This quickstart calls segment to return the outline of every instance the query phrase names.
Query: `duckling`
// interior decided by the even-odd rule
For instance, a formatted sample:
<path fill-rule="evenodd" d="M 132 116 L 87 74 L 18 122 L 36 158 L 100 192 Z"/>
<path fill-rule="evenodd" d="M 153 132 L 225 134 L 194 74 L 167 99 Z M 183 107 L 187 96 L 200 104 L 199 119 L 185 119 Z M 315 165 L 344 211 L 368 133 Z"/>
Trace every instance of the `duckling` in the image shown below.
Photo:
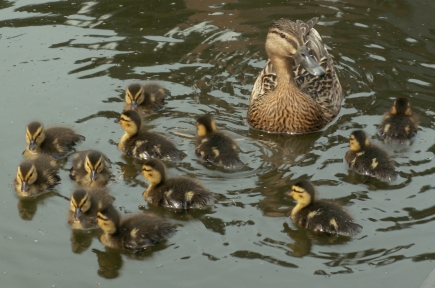
<path fill-rule="evenodd" d="M 346 236 L 350 236 L 358 233 L 363 228 L 358 224 L 354 223 L 352 218 L 345 209 L 337 204 L 324 200 L 317 200 L 316 197 L 317 192 L 315 186 L 310 182 L 306 180 L 302 180 L 293 185 L 290 194 L 298 204 L 291 210 L 291 220 L 297 225 L 316 232 L 321 232 L 331 234 L 336 234 Z"/>
<path fill-rule="evenodd" d="M 142 167 L 142 174 L 144 177 L 150 184 L 142 195 L 146 201 L 153 205 L 177 209 L 200 208 L 204 208 L 213 204 L 214 200 L 213 194 L 205 189 L 199 182 L 186 177 L 175 177 L 170 179 L 166 179 L 166 167 L 162 161 L 155 159 L 150 159 L 145 162 Z"/>
<path fill-rule="evenodd" d="M 100 188 L 105 186 L 111 178 L 111 174 L 110 170 L 106 164 L 106 159 L 104 155 L 98 151 L 94 150 L 90 150 L 86 151 L 78 152 L 73 156 L 72 165 L 70 172 L 70 178 L 80 185 L 84 187 Z"/>
<path fill-rule="evenodd" d="M 161 217 L 155 214 L 148 212 L 149 213 L 134 214 L 122 220 L 118 211 L 114 207 L 110 207 L 97 213 L 97 223 L 104 233 L 100 238 L 101 243 L 109 248 L 127 249 L 139 252 L 148 248 L 149 247 L 170 237 L 175 233 L 175 229 L 171 225 L 171 224 Z"/>
<path fill-rule="evenodd" d="M 36 121 L 28 124 L 26 130 L 26 140 L 28 145 L 23 153 L 24 156 L 29 159 L 33 158 L 37 154 L 45 154 L 50 155 L 58 159 L 64 158 L 76 150 L 72 147 L 78 142 L 85 139 L 85 137 L 76 133 L 74 130 L 64 127 L 52 127 L 45 130 L 42 123 Z"/>
<path fill-rule="evenodd" d="M 18 169 L 14 183 L 15 183 L 15 189 L 17 194 L 23 197 L 30 197 L 39 195 L 47 190 L 52 189 L 58 184 L 61 179 L 58 174 L 59 167 L 58 169 L 55 159 L 49 156 L 43 155 L 36 156 L 36 158 L 22 162 L 18 167 Z"/>
<path fill-rule="evenodd" d="M 198 137 L 195 146 L 195 154 L 207 162 L 227 169 L 236 169 L 242 167 L 243 163 L 238 156 L 240 150 L 235 141 L 225 134 L 217 131 L 215 122 L 211 116 L 205 115 L 198 118 L 196 124 Z"/>
<path fill-rule="evenodd" d="M 386 151 L 375 145 L 371 144 L 367 134 L 361 130 L 356 130 L 351 133 L 350 138 L 350 150 L 345 154 L 345 159 L 351 169 L 353 169 L 360 174 L 378 178 L 378 179 L 392 181 L 398 177 L 394 167 L 394 163 Z"/>
<path fill-rule="evenodd" d="M 111 206 L 112 206 L 114 198 L 110 195 L 106 189 L 84 189 L 80 188 L 73 191 L 71 195 L 70 204 L 70 211 L 68 217 L 68 223 L 75 229 L 88 229 L 97 228 L 97 221 L 96 217 L 98 212 Z"/>
<path fill-rule="evenodd" d="M 143 84 L 135 83 L 131 83 L 126 89 L 125 98 L 125 102 L 124 110 L 136 110 L 143 116 L 162 109 L 165 103 L 165 98 L 171 95 L 169 91 L 158 84 L 154 83 Z"/>
<path fill-rule="evenodd" d="M 142 121 L 140 115 L 135 110 L 129 110 L 123 112 L 117 121 L 125 131 L 125 133 L 121 138 L 119 142 L 118 147 L 121 151 L 131 157 L 145 160 L 151 158 L 156 158 L 168 160 L 180 160 L 185 156 L 183 152 L 179 151 L 171 141 L 158 133 L 142 130 Z"/>
<path fill-rule="evenodd" d="M 418 126 L 418 121 L 416 116 L 412 113 L 409 101 L 405 98 L 397 98 L 394 103 L 391 109 L 386 113 L 382 122 L 378 128 L 378 134 L 383 137 L 386 144 L 404 144 L 409 145 L 412 140 L 415 136 L 417 132 Z"/>

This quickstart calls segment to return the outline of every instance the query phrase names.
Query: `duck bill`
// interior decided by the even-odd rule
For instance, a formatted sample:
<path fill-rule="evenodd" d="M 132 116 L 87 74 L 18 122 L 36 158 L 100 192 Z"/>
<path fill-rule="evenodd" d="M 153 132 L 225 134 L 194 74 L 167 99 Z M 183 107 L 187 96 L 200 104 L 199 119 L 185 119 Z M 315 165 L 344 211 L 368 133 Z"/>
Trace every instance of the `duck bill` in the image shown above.
<path fill-rule="evenodd" d="M 27 192 L 29 189 L 28 182 L 26 181 L 22 181 L 21 186 L 21 191 L 23 192 Z"/>
<path fill-rule="evenodd" d="M 137 109 L 137 101 L 133 100 L 131 103 L 131 109 L 133 110 Z"/>
<path fill-rule="evenodd" d="M 90 176 L 91 181 L 96 181 L 97 179 L 97 172 L 96 170 L 92 170 Z"/>
<path fill-rule="evenodd" d="M 76 208 L 76 209 L 74 213 L 74 218 L 76 221 L 80 220 L 80 218 L 82 214 L 82 210 L 80 208 Z"/>
<path fill-rule="evenodd" d="M 325 75 L 325 71 L 311 56 L 308 52 L 308 51 L 306 47 L 301 47 L 297 50 L 296 54 L 293 57 L 296 63 L 301 65 L 308 73 L 314 76 L 321 76 Z"/>
<path fill-rule="evenodd" d="M 34 140 L 30 140 L 29 146 L 29 150 L 31 151 L 35 151 L 36 147 L 36 141 Z"/>

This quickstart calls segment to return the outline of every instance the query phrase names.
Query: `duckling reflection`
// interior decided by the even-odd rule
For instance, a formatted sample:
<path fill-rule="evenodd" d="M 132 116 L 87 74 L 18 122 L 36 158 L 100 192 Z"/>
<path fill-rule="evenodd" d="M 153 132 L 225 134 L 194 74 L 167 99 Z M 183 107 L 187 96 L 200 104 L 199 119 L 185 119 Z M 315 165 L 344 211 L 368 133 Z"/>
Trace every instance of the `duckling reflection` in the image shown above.
<path fill-rule="evenodd" d="M 86 230 L 72 229 L 70 240 L 71 242 L 71 248 L 73 253 L 81 254 L 82 253 L 88 249 L 92 243 L 92 239 L 101 235 L 101 231 L 99 230 Z"/>
<path fill-rule="evenodd" d="M 115 249 L 108 248 L 106 247 L 104 252 L 97 249 L 91 249 L 97 256 L 99 266 L 98 275 L 104 278 L 108 279 L 112 279 L 117 278 L 120 274 L 119 272 L 123 265 L 123 260 L 120 251 Z"/>
<path fill-rule="evenodd" d="M 106 186 L 112 175 L 108 166 L 108 161 L 106 157 L 100 152 L 95 150 L 84 151 L 78 152 L 73 155 L 72 166 L 70 170 L 70 178 L 78 184 L 84 187 L 101 188 Z"/>
<path fill-rule="evenodd" d="M 23 154 L 26 158 L 31 159 L 40 154 L 45 154 L 50 155 L 58 159 L 64 158 L 75 151 L 74 147 L 77 142 L 85 140 L 84 136 L 78 134 L 72 129 L 65 127 L 53 127 L 45 129 L 42 123 L 36 121 L 28 124 L 26 128 L 26 140 L 28 144 Z"/>
<path fill-rule="evenodd" d="M 163 108 L 165 103 L 165 97 L 170 96 L 170 92 L 157 83 L 150 83 L 144 84 L 136 83 L 132 83 L 126 88 L 125 99 L 125 103 L 124 110 L 137 110 L 142 117 L 157 111 Z"/>
<path fill-rule="evenodd" d="M 411 109 L 410 104 L 407 98 L 397 98 L 394 103 L 391 109 L 387 112 L 386 112 L 382 122 L 378 128 L 378 133 L 384 140 L 385 144 L 392 144 L 409 145 L 414 138 L 417 132 L 418 126 L 418 121 L 416 116 L 412 113 Z"/>
<path fill-rule="evenodd" d="M 43 204 L 45 200 L 46 199 L 56 195 L 56 192 L 52 191 L 50 191 L 50 192 L 42 194 L 36 197 L 28 198 L 26 198 L 20 197 L 17 204 L 18 211 L 21 218 L 22 219 L 27 221 L 31 221 L 35 215 L 39 204 Z"/>

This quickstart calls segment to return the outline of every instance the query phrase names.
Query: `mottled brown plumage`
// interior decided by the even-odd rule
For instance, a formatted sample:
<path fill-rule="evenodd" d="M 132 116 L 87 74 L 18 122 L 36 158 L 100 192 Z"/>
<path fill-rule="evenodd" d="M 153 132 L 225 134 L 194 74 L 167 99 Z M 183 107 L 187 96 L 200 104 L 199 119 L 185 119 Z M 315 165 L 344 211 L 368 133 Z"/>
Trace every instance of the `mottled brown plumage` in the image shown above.
<path fill-rule="evenodd" d="M 390 111 L 386 112 L 382 122 L 378 128 L 378 134 L 383 138 L 385 143 L 395 145 L 397 144 L 402 145 L 409 145 L 412 141 L 417 133 L 418 127 L 418 121 L 416 116 L 412 113 L 409 101 L 405 98 L 397 98 L 394 103 Z"/>
<path fill-rule="evenodd" d="M 73 155 L 72 166 L 70 170 L 70 178 L 80 185 L 84 187 L 99 188 L 106 186 L 111 177 L 111 173 L 109 168 L 107 165 L 107 160 L 105 156 L 100 152 L 95 150 L 84 151 L 78 152 Z"/>
<path fill-rule="evenodd" d="M 142 128 L 142 121 L 140 115 L 135 110 L 129 110 L 123 112 L 117 122 L 121 125 L 125 132 L 118 143 L 118 147 L 122 152 L 131 157 L 144 160 L 152 158 L 164 159 L 173 161 L 182 159 L 185 155 L 183 152 L 179 151 L 169 139 L 162 135 L 154 132 L 146 131 Z"/>
<path fill-rule="evenodd" d="M 108 192 L 106 189 L 93 189 L 95 188 L 84 189 L 80 188 L 73 191 L 71 195 L 70 204 L 70 209 L 68 217 L 68 223 L 75 229 L 92 229 L 98 227 L 96 217 L 98 212 L 111 206 L 112 206 L 114 199 Z"/>
<path fill-rule="evenodd" d="M 161 217 L 150 212 L 132 215 L 122 219 L 118 211 L 114 207 L 110 207 L 99 212 L 98 213 L 98 225 L 105 233 L 100 237 L 100 241 L 106 246 L 111 248 L 126 249 L 138 252 L 147 249 L 147 248 L 172 236 L 176 231 L 171 225 L 171 224 Z"/>
<path fill-rule="evenodd" d="M 349 215 L 345 208 L 335 203 L 324 200 L 317 200 L 316 197 L 317 191 L 313 184 L 306 180 L 302 180 L 292 186 L 290 194 L 297 203 L 291 213 L 291 220 L 297 225 L 312 231 L 330 234 L 336 234 L 346 236 L 350 236 L 358 233 L 363 227 L 353 222 L 353 218 Z"/>
<path fill-rule="evenodd" d="M 124 111 L 129 110 L 137 110 L 142 117 L 150 114 L 156 112 L 164 107 L 165 103 L 165 98 L 171 95 L 169 91 L 158 84 L 154 83 L 143 84 L 137 83 L 131 83 L 126 89 L 125 98 L 125 102 Z"/>
<path fill-rule="evenodd" d="M 55 161 L 52 157 L 44 155 L 40 155 L 32 159 L 22 162 L 18 167 L 18 169 L 14 183 L 17 194 L 23 197 L 28 197 L 37 196 L 42 193 L 47 192 L 47 190 L 53 189 L 55 185 L 59 184 L 60 178 L 58 174 L 59 169 Z"/>
<path fill-rule="evenodd" d="M 84 136 L 78 134 L 72 129 L 65 127 L 53 127 L 45 129 L 41 122 L 34 122 L 28 123 L 26 130 L 26 140 L 28 144 L 23 154 L 26 158 L 30 159 L 40 154 L 44 154 L 52 156 L 58 159 L 67 157 L 67 156 L 75 151 L 74 147 L 78 141 L 86 140 Z"/>
<path fill-rule="evenodd" d="M 211 116 L 205 115 L 198 118 L 196 123 L 197 129 L 197 139 L 195 145 L 195 154 L 208 163 L 228 169 L 236 169 L 241 168 L 243 164 L 238 155 L 240 150 L 234 140 L 224 133 L 217 131 L 215 122 Z"/>
<path fill-rule="evenodd" d="M 254 128 L 268 132 L 277 133 L 288 133 L 292 134 L 307 133 L 319 130 L 333 120 L 340 111 L 343 97 L 341 86 L 334 68 L 332 59 L 328 53 L 319 34 L 313 27 L 317 22 L 319 18 L 314 18 L 305 23 L 299 20 L 295 22 L 285 19 L 274 21 L 270 26 L 266 41 L 266 49 L 269 59 L 265 67 L 256 80 L 251 95 L 247 118 L 248 123 Z"/>
<path fill-rule="evenodd" d="M 361 130 L 356 130 L 351 133 L 349 142 L 350 146 L 350 150 L 345 154 L 345 159 L 349 166 L 349 168 L 354 170 L 360 174 L 378 178 L 377 179 L 391 181 L 397 179 L 397 173 L 394 167 L 394 163 L 386 151 L 375 145 L 371 144 L 367 134 Z"/>
<path fill-rule="evenodd" d="M 214 195 L 206 189 L 201 183 L 192 179 L 185 177 L 177 177 L 166 179 L 166 167 L 162 161 L 156 159 L 152 159 L 145 162 L 142 167 L 142 174 L 146 180 L 150 183 L 147 189 L 143 193 L 144 199 L 153 205 L 177 209 L 205 208 L 214 203 Z"/>

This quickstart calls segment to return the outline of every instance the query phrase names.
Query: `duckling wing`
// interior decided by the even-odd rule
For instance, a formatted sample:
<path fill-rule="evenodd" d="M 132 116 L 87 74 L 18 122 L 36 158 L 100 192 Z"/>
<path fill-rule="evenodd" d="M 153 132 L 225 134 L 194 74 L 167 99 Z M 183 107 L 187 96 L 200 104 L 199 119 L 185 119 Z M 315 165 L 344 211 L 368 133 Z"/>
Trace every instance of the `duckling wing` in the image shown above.
<path fill-rule="evenodd" d="M 387 115 L 383 120 L 381 124 L 378 128 L 378 134 L 384 138 L 384 142 L 388 144 L 409 144 L 415 136 L 417 132 L 418 128 L 418 121 L 414 117 L 410 117 L 394 115 Z"/>
<path fill-rule="evenodd" d="M 349 165 L 349 168 L 354 169 L 358 173 L 364 175 L 370 176 L 382 180 L 392 181 L 396 179 L 398 174 L 395 170 L 394 164 L 387 153 L 383 150 L 376 146 L 370 145 L 372 146 L 361 152 L 356 153 L 352 151 L 348 151 L 346 155 L 346 160 Z"/>
<path fill-rule="evenodd" d="M 127 145 L 131 146 L 127 150 L 126 154 L 132 157 L 145 160 L 152 158 L 175 160 L 182 159 L 185 155 L 184 153 L 177 149 L 173 143 L 168 139 L 164 136 L 154 132 L 147 132 L 134 139 L 130 139 Z"/>

